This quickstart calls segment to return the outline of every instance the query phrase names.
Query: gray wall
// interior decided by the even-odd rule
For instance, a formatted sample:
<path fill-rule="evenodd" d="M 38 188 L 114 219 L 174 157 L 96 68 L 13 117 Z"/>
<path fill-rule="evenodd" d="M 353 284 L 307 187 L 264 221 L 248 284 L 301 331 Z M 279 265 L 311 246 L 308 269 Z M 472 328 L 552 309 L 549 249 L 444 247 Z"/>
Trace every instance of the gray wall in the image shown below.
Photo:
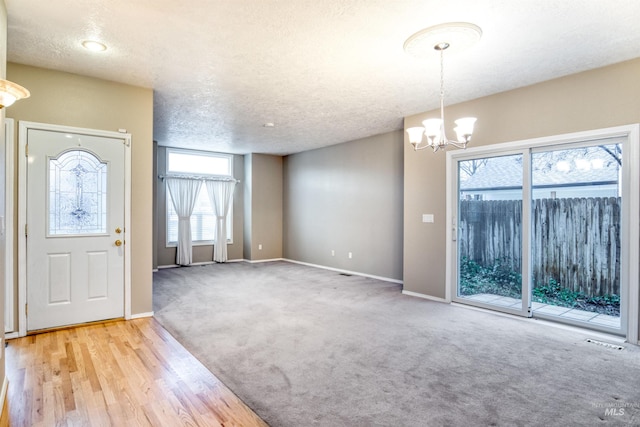
<path fill-rule="evenodd" d="M 390 133 L 287 156 L 284 162 L 284 256 L 289 259 L 398 280 L 402 280 L 403 139 L 401 130 Z M 353 259 L 348 258 L 349 251 L 353 253 Z M 335 256 L 330 255 L 333 249 Z"/>
<path fill-rule="evenodd" d="M 244 192 L 243 196 L 244 208 L 244 221 L 243 228 L 244 232 L 243 239 L 243 258 L 247 260 L 251 260 L 252 250 L 251 244 L 252 234 L 252 213 L 251 206 L 253 174 L 252 173 L 252 154 L 248 154 L 244 156 L 244 179 L 242 183 Z"/>
<path fill-rule="evenodd" d="M 157 182 L 156 195 L 156 206 L 157 220 L 155 221 L 157 238 L 156 243 L 157 259 L 154 266 L 164 266 L 175 265 L 176 255 L 176 247 L 166 247 L 166 186 L 157 176 L 166 174 L 166 147 L 158 146 L 157 151 L 156 164 L 157 174 L 155 178 Z M 244 219 L 244 201 L 242 184 L 238 184 L 235 189 L 233 207 L 233 243 L 228 245 L 228 260 L 243 259 L 243 251 L 244 231 L 243 227 Z M 213 245 L 199 245 L 193 247 L 193 262 L 211 262 L 213 257 Z M 234 177 L 242 182 L 244 178 L 244 161 L 242 155 L 234 155 L 233 170 Z"/>
<path fill-rule="evenodd" d="M 450 121 L 457 117 L 474 116 L 478 119 L 471 146 L 485 145 L 601 128 L 640 122 L 640 59 L 618 64 L 565 77 L 451 106 L 445 106 Z M 413 152 L 405 133 L 404 154 L 404 289 L 410 291 L 439 298 L 445 298 L 445 202 L 445 154 L 440 152 L 434 153 L 429 151 Z M 405 118 L 405 128 L 419 125 L 423 119 L 438 116 L 436 110 Z M 421 222 L 423 212 L 434 214 L 435 222 L 430 224 Z M 453 135 L 452 129 L 447 129 L 448 135 Z"/>
<path fill-rule="evenodd" d="M 245 237 L 244 258 L 248 260 L 265 260 L 283 258 L 283 245 L 282 241 L 283 229 L 283 159 L 279 156 L 260 154 L 247 154 L 245 158 Z"/>
<path fill-rule="evenodd" d="M 159 181 L 157 178 L 159 174 L 158 171 L 158 146 L 157 141 L 153 141 L 153 158 L 154 160 L 152 168 L 152 179 L 153 185 L 152 189 L 153 193 L 152 220 L 153 233 L 152 240 L 152 266 L 154 270 L 158 268 L 158 211 L 157 194 Z"/>

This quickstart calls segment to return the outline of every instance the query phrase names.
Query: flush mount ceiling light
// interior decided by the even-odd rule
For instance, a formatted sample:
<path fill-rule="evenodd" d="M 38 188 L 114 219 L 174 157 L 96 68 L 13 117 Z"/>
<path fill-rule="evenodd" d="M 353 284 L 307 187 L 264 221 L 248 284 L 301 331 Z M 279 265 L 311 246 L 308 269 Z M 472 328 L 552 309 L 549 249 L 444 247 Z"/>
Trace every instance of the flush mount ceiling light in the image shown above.
<path fill-rule="evenodd" d="M 30 96 L 30 92 L 25 88 L 17 84 L 7 80 L 0 80 L 0 109 L 11 106 L 14 102 L 18 100 L 27 98 Z"/>
<path fill-rule="evenodd" d="M 472 117 L 462 118 L 455 121 L 456 125 L 455 130 L 457 137 L 457 141 L 448 139 L 445 132 L 444 111 L 444 51 L 453 52 L 460 51 L 476 43 L 482 35 L 481 29 L 476 25 L 469 23 L 456 22 L 437 25 L 424 29 L 414 34 L 407 39 L 404 45 L 404 50 L 408 53 L 419 58 L 429 58 L 439 53 L 440 59 L 440 118 L 427 119 L 422 122 L 424 127 L 416 127 L 408 128 L 409 141 L 416 151 L 431 147 L 434 152 L 440 149 L 444 149 L 450 145 L 460 148 L 465 148 L 471 137 L 476 119 Z M 426 146 L 422 141 L 424 134 L 427 138 Z"/>
<path fill-rule="evenodd" d="M 98 52 L 105 51 L 108 47 L 102 43 L 92 40 L 86 40 L 81 43 L 84 48 L 91 51 Z"/>

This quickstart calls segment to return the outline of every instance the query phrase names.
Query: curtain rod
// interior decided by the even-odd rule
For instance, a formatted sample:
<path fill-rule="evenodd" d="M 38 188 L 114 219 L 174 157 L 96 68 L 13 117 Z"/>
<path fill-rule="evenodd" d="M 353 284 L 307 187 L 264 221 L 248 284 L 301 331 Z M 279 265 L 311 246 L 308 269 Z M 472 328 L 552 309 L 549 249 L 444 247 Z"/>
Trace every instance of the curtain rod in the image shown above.
<path fill-rule="evenodd" d="M 221 177 L 205 176 L 196 175 L 176 174 L 169 175 L 158 175 L 158 178 L 164 181 L 167 178 L 189 179 L 193 180 L 216 181 L 220 181 L 240 183 L 240 180 L 232 178 Z"/>

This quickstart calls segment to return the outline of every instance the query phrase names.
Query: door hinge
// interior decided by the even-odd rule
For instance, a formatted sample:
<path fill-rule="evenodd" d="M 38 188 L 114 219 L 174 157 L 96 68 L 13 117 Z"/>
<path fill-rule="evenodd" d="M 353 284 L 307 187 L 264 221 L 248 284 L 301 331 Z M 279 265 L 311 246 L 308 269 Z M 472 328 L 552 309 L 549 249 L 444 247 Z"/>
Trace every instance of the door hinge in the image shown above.
<path fill-rule="evenodd" d="M 29 155 L 29 151 L 28 147 L 29 147 L 27 143 L 25 146 L 25 156 L 28 157 Z"/>
<path fill-rule="evenodd" d="M 29 225 L 25 224 L 25 237 L 28 237 L 28 226 Z"/>
<path fill-rule="evenodd" d="M 28 316 L 28 304 L 29 303 L 25 304 L 25 316 Z"/>

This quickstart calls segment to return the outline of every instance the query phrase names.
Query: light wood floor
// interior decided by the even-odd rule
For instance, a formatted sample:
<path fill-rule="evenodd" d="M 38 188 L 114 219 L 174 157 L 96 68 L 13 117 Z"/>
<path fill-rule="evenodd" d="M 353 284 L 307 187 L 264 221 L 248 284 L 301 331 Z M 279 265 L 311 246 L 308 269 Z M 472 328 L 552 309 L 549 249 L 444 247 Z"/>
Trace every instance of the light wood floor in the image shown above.
<path fill-rule="evenodd" d="M 72 328 L 11 340 L 6 349 L 7 375 L 9 380 L 8 401 L 11 426 L 213 426 L 265 426 L 267 425 L 189 353 L 165 330 L 152 317 Z"/>

